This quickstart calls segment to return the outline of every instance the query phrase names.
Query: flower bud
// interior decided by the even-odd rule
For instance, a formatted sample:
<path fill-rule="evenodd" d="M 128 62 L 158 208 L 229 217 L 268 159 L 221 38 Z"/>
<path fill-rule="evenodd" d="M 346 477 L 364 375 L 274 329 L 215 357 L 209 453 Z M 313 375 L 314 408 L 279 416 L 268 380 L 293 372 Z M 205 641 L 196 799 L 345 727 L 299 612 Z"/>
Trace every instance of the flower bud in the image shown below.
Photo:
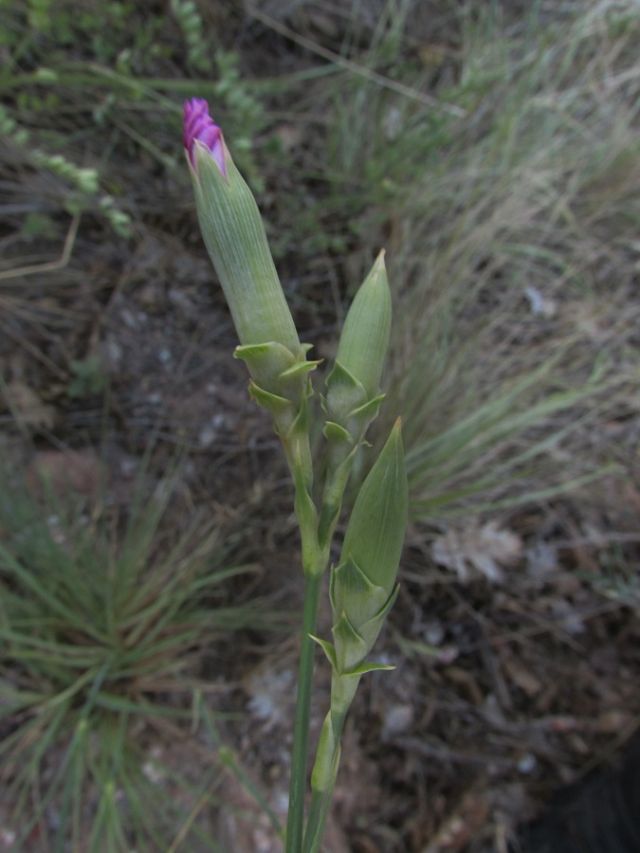
<path fill-rule="evenodd" d="M 184 102 L 183 117 L 183 143 L 191 164 L 195 168 L 194 148 L 196 140 L 206 147 L 215 161 L 222 174 L 226 176 L 226 166 L 224 154 L 224 144 L 221 129 L 215 123 L 210 115 L 207 100 L 194 98 Z"/>
<path fill-rule="evenodd" d="M 394 585 L 406 530 L 408 507 L 408 486 L 401 433 L 401 423 L 399 418 L 392 429 L 389 437 L 364 482 L 357 496 L 346 532 L 342 549 L 342 559 L 351 559 L 356 563 L 371 583 L 384 588 L 389 595 Z"/>
<path fill-rule="evenodd" d="M 253 195 L 232 160 L 221 132 L 209 115 L 206 100 L 193 99 L 184 105 L 184 142 L 193 183 L 199 220 L 205 243 L 226 297 L 241 344 L 246 346 L 274 342 L 288 349 L 296 360 L 305 356 L 270 253 L 262 220 Z"/>
<path fill-rule="evenodd" d="M 340 338 L 336 361 L 356 379 L 363 386 L 369 397 L 377 395 L 389 344 L 392 307 L 383 249 L 379 254 L 371 270 L 357 292 L 347 315 Z"/>
<path fill-rule="evenodd" d="M 382 251 L 356 295 L 347 315 L 341 335 L 334 366 L 327 379 L 326 409 L 327 417 L 324 434 L 331 443 L 330 467 L 337 469 L 362 440 L 370 422 L 375 418 L 384 395 L 379 393 L 379 386 L 389 342 L 391 317 L 391 298 Z"/>

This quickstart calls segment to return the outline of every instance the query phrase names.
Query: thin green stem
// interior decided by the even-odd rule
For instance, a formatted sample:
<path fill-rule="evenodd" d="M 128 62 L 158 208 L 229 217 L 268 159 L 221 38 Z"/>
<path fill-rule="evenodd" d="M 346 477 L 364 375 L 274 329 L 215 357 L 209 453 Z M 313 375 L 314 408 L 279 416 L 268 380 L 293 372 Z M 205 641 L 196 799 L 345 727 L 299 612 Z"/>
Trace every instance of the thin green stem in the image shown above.
<path fill-rule="evenodd" d="M 315 644 L 310 635 L 316 632 L 318 601 L 322 577 L 321 573 L 305 575 L 305 593 L 297 692 L 291 772 L 285 853 L 300 853 L 301 848 L 304 818 L 304 802 L 306 786 L 308 744 L 311 692 Z"/>

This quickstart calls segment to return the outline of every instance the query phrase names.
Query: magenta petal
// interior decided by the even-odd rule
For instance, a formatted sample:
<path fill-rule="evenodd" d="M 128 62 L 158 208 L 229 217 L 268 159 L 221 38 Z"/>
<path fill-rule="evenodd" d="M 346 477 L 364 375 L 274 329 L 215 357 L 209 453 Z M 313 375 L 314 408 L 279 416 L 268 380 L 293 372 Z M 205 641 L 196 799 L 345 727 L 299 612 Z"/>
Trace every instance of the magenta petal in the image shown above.
<path fill-rule="evenodd" d="M 195 166 L 194 148 L 196 140 L 204 145 L 211 154 L 222 174 L 226 176 L 226 167 L 222 132 L 210 116 L 208 104 L 206 100 L 198 98 L 193 98 L 185 101 L 183 109 L 183 143 L 192 165 Z"/>
<path fill-rule="evenodd" d="M 220 137 L 220 131 L 218 127 L 214 125 L 209 125 L 204 127 L 196 134 L 196 138 L 204 144 L 212 151 L 214 147 L 218 142 Z"/>
<path fill-rule="evenodd" d="M 222 174 L 226 176 L 226 166 L 224 152 L 224 146 L 222 140 L 222 135 L 220 134 L 218 141 L 212 149 L 212 155 L 218 166 Z"/>

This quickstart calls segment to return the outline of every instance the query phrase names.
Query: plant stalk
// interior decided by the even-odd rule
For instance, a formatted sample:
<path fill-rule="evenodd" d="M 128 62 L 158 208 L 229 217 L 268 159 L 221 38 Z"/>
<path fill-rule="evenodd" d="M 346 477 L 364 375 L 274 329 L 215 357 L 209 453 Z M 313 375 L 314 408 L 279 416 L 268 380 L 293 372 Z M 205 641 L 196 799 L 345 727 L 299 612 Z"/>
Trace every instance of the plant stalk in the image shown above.
<path fill-rule="evenodd" d="M 322 572 L 305 574 L 305 590 L 301 645 L 299 664 L 291 771 L 287 825 L 285 847 L 285 853 L 300 853 L 301 849 L 304 819 L 304 804 L 306 785 L 310 708 L 313 667 L 315 644 L 310 635 L 316 633 L 316 628 L 319 592 L 322 580 Z"/>

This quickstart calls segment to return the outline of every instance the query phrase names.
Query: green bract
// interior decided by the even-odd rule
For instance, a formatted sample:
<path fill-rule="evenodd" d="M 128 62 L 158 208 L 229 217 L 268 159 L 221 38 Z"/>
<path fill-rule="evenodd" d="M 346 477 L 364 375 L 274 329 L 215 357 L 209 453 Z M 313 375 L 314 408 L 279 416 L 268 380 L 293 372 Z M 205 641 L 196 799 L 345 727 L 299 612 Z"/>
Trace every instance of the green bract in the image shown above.
<path fill-rule="evenodd" d="M 341 672 L 349 671 L 363 662 L 373 645 L 396 595 L 396 579 L 407 523 L 408 489 L 400 424 L 398 420 L 379 456 L 363 484 L 356 500 L 344 539 L 340 563 L 331 573 L 331 598 L 334 617 L 333 629 L 337 670 Z"/>

